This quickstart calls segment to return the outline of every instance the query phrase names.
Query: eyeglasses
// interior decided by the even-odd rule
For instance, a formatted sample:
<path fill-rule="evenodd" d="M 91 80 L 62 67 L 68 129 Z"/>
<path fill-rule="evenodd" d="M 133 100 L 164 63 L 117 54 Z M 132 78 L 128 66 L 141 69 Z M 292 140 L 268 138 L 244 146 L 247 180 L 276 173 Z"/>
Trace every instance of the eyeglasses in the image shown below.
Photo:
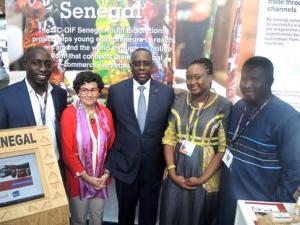
<path fill-rule="evenodd" d="M 148 67 L 152 65 L 152 61 L 132 61 L 132 65 L 136 67 L 139 67 L 143 65 L 143 66 Z"/>
<path fill-rule="evenodd" d="M 99 88 L 94 88 L 90 89 L 84 88 L 80 88 L 79 91 L 80 95 L 84 96 L 88 95 L 89 91 L 92 95 L 96 95 L 99 94 Z"/>

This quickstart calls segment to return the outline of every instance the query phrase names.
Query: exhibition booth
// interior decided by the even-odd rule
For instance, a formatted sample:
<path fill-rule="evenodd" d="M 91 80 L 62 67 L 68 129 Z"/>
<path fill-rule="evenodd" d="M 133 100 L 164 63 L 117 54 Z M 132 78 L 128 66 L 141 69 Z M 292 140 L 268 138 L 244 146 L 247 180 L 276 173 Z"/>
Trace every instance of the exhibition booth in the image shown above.
<path fill-rule="evenodd" d="M 206 57 L 211 59 L 214 66 L 213 89 L 234 103 L 242 97 L 239 87 L 242 66 L 247 58 L 257 55 L 269 58 L 274 64 L 274 82 L 272 88 L 273 93 L 300 111 L 300 50 L 300 6 L 299 1 L 293 0 L 205 0 L 201 1 L 151 0 L 118 1 L 66 0 L 3 0 L 0 4 L 0 89 L 24 79 L 25 71 L 22 63 L 24 51 L 31 46 L 42 46 L 48 49 L 53 59 L 54 67 L 50 80 L 68 91 L 68 104 L 72 103 L 77 97 L 72 85 L 73 80 L 78 71 L 91 70 L 101 77 L 105 85 L 99 100 L 102 104 L 106 102 L 109 86 L 132 77 L 129 64 L 132 51 L 137 48 L 146 48 L 151 50 L 154 66 L 152 78 L 160 82 L 174 87 L 176 94 L 186 91 L 186 68 L 195 58 Z M 70 215 L 67 197 L 55 154 L 47 127 L 30 127 L 4 130 L 0 130 L 0 225 L 56 225 L 69 224 Z M 276 203 L 239 200 L 236 211 L 235 225 L 260 225 L 273 224 L 270 220 L 272 212 L 289 212 L 292 216 L 295 205 L 291 203 Z M 103 220 L 109 222 L 117 222 L 118 212 L 118 203 L 115 191 L 114 180 L 108 188 L 109 196 L 106 201 Z M 292 224 L 299 224 L 298 217 L 292 217 Z"/>

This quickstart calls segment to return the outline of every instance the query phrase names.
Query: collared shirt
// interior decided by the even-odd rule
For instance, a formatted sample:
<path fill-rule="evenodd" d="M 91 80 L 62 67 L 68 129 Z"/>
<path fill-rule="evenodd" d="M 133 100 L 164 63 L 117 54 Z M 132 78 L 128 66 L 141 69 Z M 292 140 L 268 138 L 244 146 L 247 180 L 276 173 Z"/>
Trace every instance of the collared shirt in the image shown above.
<path fill-rule="evenodd" d="M 52 142 L 56 154 L 58 160 L 59 158 L 59 154 L 57 145 L 55 119 L 55 110 L 53 100 L 51 93 L 53 89 L 52 85 L 48 82 L 48 86 L 47 99 L 45 113 L 45 125 L 49 128 L 51 137 L 51 144 Z M 27 88 L 29 94 L 36 125 L 43 125 L 42 118 L 42 114 L 41 110 L 44 109 L 45 105 L 45 97 L 46 97 L 45 93 L 41 96 L 35 92 L 35 91 L 30 84 L 26 78 L 25 80 Z"/>
<path fill-rule="evenodd" d="M 134 78 L 133 80 L 133 90 L 134 106 L 135 113 L 137 116 L 137 112 L 138 102 L 140 94 L 140 90 L 137 88 L 140 86 L 144 86 L 145 88 L 143 92 L 145 97 L 146 102 L 146 106 L 148 110 L 149 95 L 150 89 L 150 85 L 151 79 L 150 79 L 143 85 L 139 84 Z"/>

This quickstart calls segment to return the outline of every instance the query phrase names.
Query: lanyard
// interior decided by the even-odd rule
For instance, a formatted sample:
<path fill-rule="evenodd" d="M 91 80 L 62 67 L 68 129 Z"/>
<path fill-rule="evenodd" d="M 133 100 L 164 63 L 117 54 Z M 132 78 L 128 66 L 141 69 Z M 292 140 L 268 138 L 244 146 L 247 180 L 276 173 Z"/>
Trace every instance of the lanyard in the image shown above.
<path fill-rule="evenodd" d="M 191 101 L 189 105 L 188 121 L 187 128 L 188 126 L 188 134 L 190 135 L 192 130 L 194 126 L 194 124 L 198 118 L 199 118 L 202 113 L 202 112 L 208 101 L 210 94 L 211 93 L 209 93 L 206 98 L 204 102 L 204 103 L 199 110 L 198 109 L 197 116 L 194 118 L 195 119 L 190 121 L 191 109 L 192 108 Z"/>
<path fill-rule="evenodd" d="M 246 111 L 247 107 L 245 105 L 245 107 L 242 114 L 240 118 L 237 126 L 235 130 L 234 135 L 232 140 L 231 145 L 235 145 L 234 144 L 237 140 L 250 124 L 259 114 L 268 103 L 270 100 L 270 98 L 264 102 L 265 103 L 261 105 L 259 109 L 254 112 L 245 124 L 245 125 L 241 130 L 240 127 L 241 123 Z"/>
<path fill-rule="evenodd" d="M 46 109 L 48 97 L 48 84 L 46 87 L 44 101 L 44 106 L 43 108 L 40 102 L 39 98 L 35 92 L 35 94 L 37 98 L 40 108 L 40 113 L 42 121 L 42 124 L 45 125 L 46 123 Z"/>

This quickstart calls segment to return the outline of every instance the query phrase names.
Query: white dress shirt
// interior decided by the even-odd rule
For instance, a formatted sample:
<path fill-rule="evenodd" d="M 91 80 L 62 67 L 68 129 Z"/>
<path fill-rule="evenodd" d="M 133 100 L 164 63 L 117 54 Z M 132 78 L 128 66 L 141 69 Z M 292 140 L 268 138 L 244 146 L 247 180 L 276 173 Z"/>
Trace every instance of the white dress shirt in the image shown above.
<path fill-rule="evenodd" d="M 145 88 L 143 92 L 145 97 L 146 103 L 146 109 L 148 109 L 149 95 L 150 89 L 150 85 L 151 79 L 150 79 L 143 85 L 139 84 L 136 80 L 133 79 L 133 92 L 134 104 L 134 108 L 136 116 L 137 116 L 137 112 L 138 102 L 140 94 L 140 90 L 137 88 L 140 86 L 144 86 Z"/>
<path fill-rule="evenodd" d="M 45 113 L 45 125 L 49 128 L 51 137 L 51 144 L 52 142 L 56 154 L 58 160 L 59 158 L 59 154 L 57 145 L 55 119 L 55 110 L 53 100 L 51 93 L 53 89 L 52 85 L 48 82 L 48 86 L 47 99 Z M 45 105 L 45 93 L 41 96 L 35 92 L 35 91 L 30 84 L 26 78 L 25 80 L 27 88 L 30 98 L 32 109 L 34 114 L 35 122 L 36 120 L 36 125 L 43 125 L 42 118 L 41 114 L 42 114 L 41 110 L 44 109 Z"/>

